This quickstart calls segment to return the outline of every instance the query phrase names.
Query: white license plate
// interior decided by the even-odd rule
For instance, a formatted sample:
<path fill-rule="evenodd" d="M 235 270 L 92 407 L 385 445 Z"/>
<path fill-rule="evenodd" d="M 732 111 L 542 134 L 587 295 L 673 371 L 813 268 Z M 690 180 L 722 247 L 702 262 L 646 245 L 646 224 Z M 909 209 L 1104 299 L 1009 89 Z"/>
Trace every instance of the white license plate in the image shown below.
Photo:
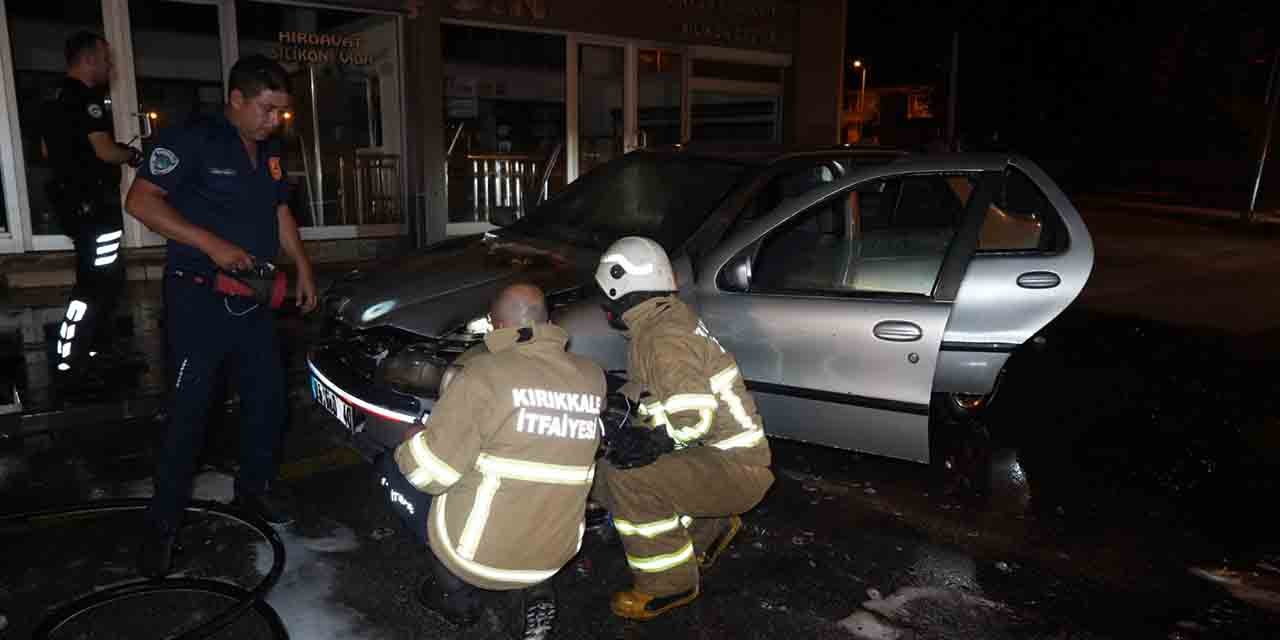
<path fill-rule="evenodd" d="M 326 387 L 315 377 L 311 377 L 311 385 L 314 399 L 349 430 L 357 431 L 357 414 L 355 410 L 335 393 Z"/>

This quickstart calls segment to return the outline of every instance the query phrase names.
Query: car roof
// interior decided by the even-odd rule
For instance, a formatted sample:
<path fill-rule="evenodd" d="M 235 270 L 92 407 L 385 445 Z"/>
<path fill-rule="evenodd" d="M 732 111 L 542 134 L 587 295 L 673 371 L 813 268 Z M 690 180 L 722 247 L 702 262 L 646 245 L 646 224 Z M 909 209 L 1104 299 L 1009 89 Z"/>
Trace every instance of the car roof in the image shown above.
<path fill-rule="evenodd" d="M 893 159 L 911 155 L 908 151 L 898 148 L 874 145 L 786 145 L 771 143 L 689 143 L 645 148 L 643 152 L 658 154 L 674 154 L 718 159 L 759 166 L 766 166 L 798 157 L 815 156 L 867 156 L 871 158 Z"/>

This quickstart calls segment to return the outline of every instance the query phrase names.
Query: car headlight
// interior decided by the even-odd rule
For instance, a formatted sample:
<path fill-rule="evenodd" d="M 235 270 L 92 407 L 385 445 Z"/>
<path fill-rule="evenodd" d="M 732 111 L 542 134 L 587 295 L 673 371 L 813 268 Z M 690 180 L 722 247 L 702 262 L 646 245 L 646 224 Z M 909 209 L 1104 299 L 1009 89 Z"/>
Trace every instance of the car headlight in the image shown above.
<path fill-rule="evenodd" d="M 397 301 L 393 300 L 389 300 L 374 304 L 367 308 L 361 315 L 360 321 L 366 323 L 376 319 L 392 311 L 397 305 Z"/>
<path fill-rule="evenodd" d="M 465 325 L 463 332 L 472 335 L 484 335 L 491 332 L 494 328 L 490 316 L 486 314 L 472 320 Z"/>
<path fill-rule="evenodd" d="M 433 397 L 441 390 L 448 364 L 448 360 L 439 351 L 436 345 L 425 343 L 414 343 L 383 359 L 379 371 L 381 380 L 399 390 L 417 395 Z"/>

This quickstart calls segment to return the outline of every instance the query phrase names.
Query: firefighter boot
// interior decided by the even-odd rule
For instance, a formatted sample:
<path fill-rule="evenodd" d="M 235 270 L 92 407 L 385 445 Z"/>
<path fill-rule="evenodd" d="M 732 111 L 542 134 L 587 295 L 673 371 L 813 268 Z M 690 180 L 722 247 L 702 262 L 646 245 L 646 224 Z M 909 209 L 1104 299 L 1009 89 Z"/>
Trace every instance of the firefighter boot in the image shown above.
<path fill-rule="evenodd" d="M 670 610 L 691 603 L 699 594 L 698 586 L 687 591 L 667 596 L 655 596 L 638 591 L 634 589 L 626 591 L 615 593 L 611 600 L 611 608 L 615 615 L 634 620 L 646 621 L 657 617 Z"/>
<path fill-rule="evenodd" d="M 700 571 L 704 572 L 710 569 L 736 536 L 742 528 L 743 522 L 740 516 L 734 515 L 728 518 L 723 528 L 702 553 L 698 557 Z"/>

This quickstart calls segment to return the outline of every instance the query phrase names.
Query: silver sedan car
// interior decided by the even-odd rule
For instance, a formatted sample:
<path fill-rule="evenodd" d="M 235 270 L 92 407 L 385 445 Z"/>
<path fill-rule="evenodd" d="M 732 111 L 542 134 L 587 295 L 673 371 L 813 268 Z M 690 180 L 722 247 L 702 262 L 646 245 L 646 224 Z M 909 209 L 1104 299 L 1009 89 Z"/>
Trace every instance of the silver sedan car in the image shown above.
<path fill-rule="evenodd" d="M 940 411 L 978 412 L 992 399 L 1008 356 L 1066 308 L 1083 289 L 1093 266 L 1092 240 L 1075 207 L 1046 174 L 1026 157 L 989 154 L 912 155 L 888 150 L 844 147 L 798 151 L 702 152 L 686 148 L 632 153 L 598 168 L 511 225 L 477 236 L 458 238 L 343 281 L 325 296 L 334 336 L 308 353 L 312 393 L 356 443 L 370 453 L 397 445 L 413 424 L 427 417 L 459 354 L 483 339 L 486 305 L 497 290 L 517 280 L 539 283 L 549 294 L 555 321 L 572 334 L 570 349 L 596 359 L 618 384 L 625 372 L 625 338 L 607 326 L 591 277 L 601 251 L 620 236 L 645 235 L 661 242 L 673 257 L 682 297 L 699 312 L 713 334 L 734 354 L 761 410 L 769 435 L 929 463 L 931 427 Z"/>

